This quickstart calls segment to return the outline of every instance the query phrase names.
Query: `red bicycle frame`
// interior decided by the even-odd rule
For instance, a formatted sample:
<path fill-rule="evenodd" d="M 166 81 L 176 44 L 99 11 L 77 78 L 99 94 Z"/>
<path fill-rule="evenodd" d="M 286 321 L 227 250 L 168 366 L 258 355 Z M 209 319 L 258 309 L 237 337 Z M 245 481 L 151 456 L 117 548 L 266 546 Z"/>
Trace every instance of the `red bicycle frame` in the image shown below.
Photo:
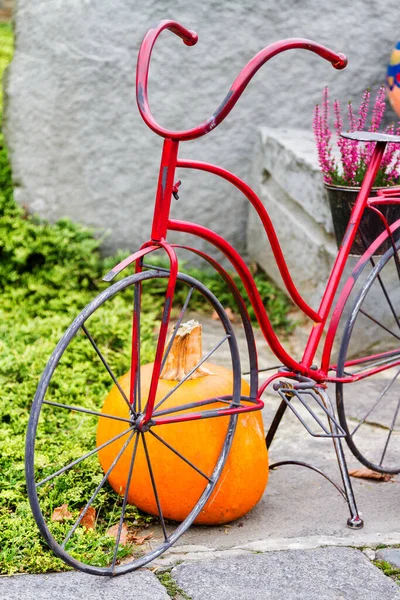
<path fill-rule="evenodd" d="M 370 165 L 365 177 L 319 307 L 316 311 L 307 304 L 295 286 L 286 263 L 272 222 L 260 199 L 246 183 L 234 174 L 218 166 L 204 162 L 178 159 L 179 142 L 199 138 L 214 129 L 226 118 L 252 78 L 262 65 L 275 55 L 289 49 L 300 48 L 312 51 L 330 62 L 337 69 L 343 69 L 347 63 L 346 57 L 314 42 L 304 39 L 290 39 L 272 44 L 261 51 L 245 66 L 234 82 L 225 98 L 213 115 L 198 126 L 185 131 L 174 131 L 163 128 L 155 120 L 151 113 L 147 91 L 148 73 L 152 50 L 156 40 L 163 30 L 168 29 L 180 37 L 187 46 L 197 43 L 197 35 L 176 22 L 167 20 L 160 23 L 147 33 L 142 43 L 138 58 L 136 84 L 137 102 L 141 116 L 149 127 L 164 139 L 159 173 L 151 238 L 140 250 L 116 266 L 105 278 L 109 281 L 129 264 L 134 263 L 139 271 L 143 256 L 159 248 L 166 250 L 170 263 L 170 273 L 166 305 L 169 311 L 175 286 L 178 263 L 174 248 L 183 246 L 169 244 L 166 240 L 169 229 L 193 235 L 210 243 L 224 254 L 242 281 L 266 341 L 282 364 L 294 374 L 308 377 L 322 384 L 327 381 L 354 381 L 355 377 L 337 378 L 328 376 L 333 341 L 345 300 L 351 291 L 351 282 L 346 287 L 333 314 L 323 351 L 321 365 L 316 368 L 313 363 L 343 272 L 388 141 L 377 141 Z M 291 298 L 307 317 L 314 322 L 301 361 L 296 360 L 288 354 L 280 342 L 271 324 L 252 276 L 242 257 L 228 242 L 215 232 L 197 224 L 170 218 L 171 199 L 177 188 L 174 182 L 177 168 L 202 170 L 211 173 L 228 181 L 242 192 L 256 210 L 267 235 L 282 278 Z M 143 420 L 144 424 L 150 420 L 154 407 L 157 384 L 169 319 L 169 313 L 163 316 L 147 407 Z M 224 409 L 220 414 L 229 414 L 261 408 L 263 404 L 258 393 L 258 401 L 253 407 Z M 133 329 L 132 374 L 136 372 L 135 355 L 136 334 L 134 322 Z M 181 420 L 185 417 L 172 417 L 163 420 L 152 417 L 152 421 L 159 424 Z M 193 248 L 184 246 L 188 250 L 198 253 L 211 263 L 216 263 L 208 255 Z M 361 378 L 389 367 L 383 366 L 365 372 Z M 201 418 L 201 414 L 190 413 L 188 419 Z M 361 257 L 360 261 L 369 259 L 369 255 Z M 400 364 L 400 359 L 391 365 Z M 131 399 L 134 393 L 131 389 Z"/>

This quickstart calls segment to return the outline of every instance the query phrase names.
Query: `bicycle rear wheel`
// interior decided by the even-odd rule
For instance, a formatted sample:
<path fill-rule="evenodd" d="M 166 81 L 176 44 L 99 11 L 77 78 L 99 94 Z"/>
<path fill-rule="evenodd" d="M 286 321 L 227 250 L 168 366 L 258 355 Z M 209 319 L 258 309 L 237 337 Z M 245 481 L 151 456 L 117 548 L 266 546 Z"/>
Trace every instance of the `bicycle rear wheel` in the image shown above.
<path fill-rule="evenodd" d="M 347 434 L 346 440 L 349 448 L 357 459 L 367 467 L 378 472 L 393 474 L 400 473 L 400 287 L 399 283 L 400 271 L 399 251 L 400 241 L 396 241 L 396 254 L 391 246 L 382 257 L 374 257 L 364 263 L 363 268 L 353 275 L 356 281 L 372 263 L 371 269 L 355 299 L 349 304 L 349 315 L 344 329 L 338 357 L 337 374 L 340 378 L 350 374 L 360 376 L 370 370 L 375 372 L 364 379 L 347 384 L 336 383 L 337 406 L 340 423 Z M 366 341 L 367 349 L 360 350 L 358 342 L 361 337 Z"/>
<path fill-rule="evenodd" d="M 178 413 L 184 417 L 195 411 L 201 414 L 201 420 L 179 423 L 181 441 L 171 442 L 167 431 L 178 424 L 151 425 L 142 431 L 138 426 L 146 405 L 139 369 L 134 384 L 136 401 L 132 404 L 123 382 L 131 360 L 132 307 L 138 326 L 140 343 L 137 348 L 141 363 L 152 363 L 157 335 L 157 322 L 165 314 L 164 299 L 169 272 L 151 270 L 128 277 L 112 285 L 88 305 L 73 322 L 58 344 L 41 378 L 32 407 L 26 441 L 26 474 L 28 493 L 34 517 L 43 536 L 54 553 L 74 568 L 97 575 L 117 575 L 143 566 L 167 550 L 201 514 L 211 497 L 227 461 L 235 432 L 238 415 L 218 416 L 218 408 L 241 403 L 241 363 L 233 327 L 217 298 L 199 282 L 188 276 L 179 274 L 177 283 L 183 306 L 173 319 L 174 326 L 188 316 L 201 295 L 216 314 L 213 336 L 217 341 L 206 353 L 209 359 L 228 368 L 232 373 L 230 392 L 221 398 L 214 394 L 202 402 L 187 402 Z M 197 491 L 196 499 L 188 508 L 181 524 L 169 522 L 163 511 L 165 476 L 155 464 L 154 451 L 175 455 L 181 466 L 180 471 Z M 147 503 L 154 507 L 152 525 L 156 534 L 148 539 L 147 521 L 151 520 L 129 504 L 128 492 L 134 483 L 140 486 L 138 460 L 146 463 L 146 476 L 153 494 Z M 213 447 L 206 452 L 207 460 L 190 450 L 190 438 L 194 427 L 220 432 Z M 103 402 L 111 387 L 126 413 L 123 417 L 120 410 L 107 412 L 102 411 Z M 120 493 L 115 492 L 109 483 L 122 461 L 124 466 Z M 96 438 L 100 421 L 110 423 L 110 435 L 100 443 Z M 175 410 L 161 407 L 167 398 L 157 398 L 156 413 L 172 417 Z M 97 456 L 113 448 L 113 459 L 102 469 Z M 177 489 L 176 502 L 188 482 L 179 480 L 179 474 L 170 474 Z"/>

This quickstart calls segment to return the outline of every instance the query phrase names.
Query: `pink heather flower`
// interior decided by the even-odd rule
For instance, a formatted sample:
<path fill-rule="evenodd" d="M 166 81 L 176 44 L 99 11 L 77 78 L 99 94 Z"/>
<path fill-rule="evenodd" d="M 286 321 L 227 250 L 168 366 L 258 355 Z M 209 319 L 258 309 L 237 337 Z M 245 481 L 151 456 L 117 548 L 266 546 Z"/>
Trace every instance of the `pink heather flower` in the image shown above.
<path fill-rule="evenodd" d="M 328 87 L 323 90 L 322 108 L 318 105 L 314 109 L 313 127 L 317 148 L 320 167 L 325 182 L 343 185 L 357 186 L 361 184 L 362 178 L 369 163 L 375 146 L 373 142 L 364 144 L 339 136 L 343 130 L 343 123 L 340 102 L 336 99 L 333 106 L 334 116 L 334 127 L 337 137 L 337 143 L 340 153 L 340 161 L 339 166 L 333 157 L 332 140 L 332 131 L 329 124 L 330 111 Z M 378 175 L 379 181 L 385 185 L 391 185 L 400 181 L 400 147 L 396 144 L 388 144 Z M 368 117 L 371 96 L 368 88 L 363 95 L 357 118 L 354 112 L 352 103 L 348 102 L 348 126 L 344 128 L 351 131 L 365 130 Z M 385 112 L 385 89 L 383 85 L 378 90 L 372 110 L 371 121 L 368 130 L 372 132 L 378 131 Z M 385 129 L 385 133 L 400 135 L 400 122 L 396 125 L 391 125 Z"/>
<path fill-rule="evenodd" d="M 329 102 L 327 94 L 327 89 L 325 87 L 323 101 L 323 112 L 321 113 L 320 105 L 316 105 L 314 112 L 313 127 L 315 139 L 316 139 L 319 163 L 326 183 L 332 183 L 332 174 L 335 170 L 335 165 L 334 160 L 332 157 L 332 150 L 330 142 L 331 137 L 331 133 L 328 122 L 329 112 Z"/>
<path fill-rule="evenodd" d="M 385 111 L 386 106 L 385 101 L 385 87 L 381 86 L 378 91 L 373 109 L 372 116 L 371 125 L 368 131 L 378 131 L 380 125 Z"/>
<path fill-rule="evenodd" d="M 348 104 L 348 118 L 350 126 L 349 131 L 354 132 L 352 131 L 356 131 L 357 127 L 356 126 L 356 120 L 353 111 L 353 109 L 351 101 L 349 101 Z"/>
<path fill-rule="evenodd" d="M 338 100 L 334 100 L 334 107 L 335 120 L 334 124 L 337 135 L 337 142 L 341 155 L 343 174 L 345 181 L 351 183 L 355 174 L 355 166 L 352 160 L 352 153 L 351 140 L 339 136 L 342 132 L 343 126 L 340 103 Z"/>
<path fill-rule="evenodd" d="M 385 170 L 390 166 L 394 158 L 398 145 L 389 143 L 386 147 L 385 153 L 381 162 L 381 168 Z M 384 131 L 389 134 L 393 135 L 395 129 L 394 124 L 389 125 Z"/>
<path fill-rule="evenodd" d="M 364 92 L 362 101 L 360 105 L 359 112 L 359 118 L 357 128 L 358 132 L 364 129 L 368 114 L 369 105 L 370 99 L 370 93 L 369 89 L 368 89 Z"/>
<path fill-rule="evenodd" d="M 349 157 L 351 162 L 353 166 L 353 172 L 355 176 L 356 169 L 359 159 L 359 144 L 354 140 L 347 140 L 349 145 Z M 357 122 L 353 110 L 352 104 L 350 101 L 348 104 L 348 118 L 350 126 L 350 131 L 353 132 L 357 130 Z"/>
<path fill-rule="evenodd" d="M 384 86 L 381 86 L 378 91 L 376 96 L 375 101 L 372 112 L 371 124 L 368 131 L 374 132 L 378 131 L 381 122 L 386 108 L 385 101 L 385 90 Z M 375 148 L 375 143 L 371 142 L 365 145 L 364 150 L 364 160 L 367 167 L 370 162 L 374 148 Z"/>
<path fill-rule="evenodd" d="M 388 144 L 389 151 L 392 151 L 393 147 L 393 153 L 391 159 L 391 161 L 386 170 L 387 179 L 389 184 L 393 185 L 398 183 L 400 176 L 400 147 L 396 144 Z M 398 124 L 395 131 L 395 135 L 400 135 L 400 124 Z"/>

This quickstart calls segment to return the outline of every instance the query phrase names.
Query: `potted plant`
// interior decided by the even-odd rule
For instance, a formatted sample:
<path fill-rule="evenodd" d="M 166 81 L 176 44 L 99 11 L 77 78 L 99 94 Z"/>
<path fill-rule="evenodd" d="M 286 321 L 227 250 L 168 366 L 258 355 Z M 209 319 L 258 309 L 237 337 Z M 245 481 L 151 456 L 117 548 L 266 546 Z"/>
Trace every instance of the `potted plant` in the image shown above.
<path fill-rule="evenodd" d="M 355 201 L 367 168 L 371 159 L 374 146 L 373 142 L 363 143 L 340 137 L 343 127 L 343 120 L 340 102 L 336 99 L 333 104 L 334 120 L 334 127 L 332 131 L 329 120 L 330 116 L 329 93 L 327 86 L 323 93 L 322 105 L 317 105 L 314 110 L 313 129 L 317 147 L 319 162 L 328 196 L 333 219 L 335 235 L 338 246 L 341 242 Z M 347 111 L 348 121 L 348 131 L 367 130 L 377 132 L 385 113 L 385 88 L 381 85 L 374 100 L 369 126 L 367 123 L 371 101 L 370 89 L 365 90 L 357 115 L 353 108 L 352 102 L 348 103 Z M 388 144 L 382 163 L 375 181 L 375 185 L 372 195 L 376 194 L 377 189 L 388 186 L 398 185 L 400 181 L 400 150 L 398 144 Z M 364 215 L 360 226 L 361 234 L 357 234 L 352 250 L 353 254 L 362 254 L 367 246 L 372 242 L 383 229 L 383 224 L 377 214 L 367 210 Z M 383 210 L 390 223 L 400 216 L 398 206 L 388 206 Z M 385 133 L 400 135 L 400 123 L 390 125 L 384 129 Z M 333 145 L 333 133 L 336 133 L 336 149 Z"/>

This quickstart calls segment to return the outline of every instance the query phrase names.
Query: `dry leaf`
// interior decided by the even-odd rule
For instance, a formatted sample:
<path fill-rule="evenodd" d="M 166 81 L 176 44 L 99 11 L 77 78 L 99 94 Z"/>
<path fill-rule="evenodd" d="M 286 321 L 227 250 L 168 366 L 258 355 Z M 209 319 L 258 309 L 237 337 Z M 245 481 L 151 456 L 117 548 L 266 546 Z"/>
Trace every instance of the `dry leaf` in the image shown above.
<path fill-rule="evenodd" d="M 51 521 L 56 522 L 61 522 L 65 520 L 70 519 L 72 518 L 72 514 L 69 512 L 67 504 L 64 504 L 59 507 L 55 508 L 53 512 L 51 517 Z"/>
<path fill-rule="evenodd" d="M 367 468 L 360 468 L 349 471 L 349 475 L 353 477 L 358 478 L 374 480 L 386 482 L 393 480 L 392 476 L 388 474 L 376 472 Z"/>
<path fill-rule="evenodd" d="M 91 529 L 94 530 L 95 528 L 96 515 L 96 511 L 93 507 L 89 507 L 86 512 L 80 523 L 81 525 L 87 529 Z M 80 514 L 84 511 L 83 507 L 80 512 Z"/>
<path fill-rule="evenodd" d="M 237 318 L 235 314 L 231 308 L 229 307 L 228 306 L 225 310 L 226 313 L 230 321 L 234 323 L 235 321 L 236 323 Z"/>
<path fill-rule="evenodd" d="M 120 538 L 119 543 L 122 545 L 127 545 L 128 543 L 128 530 L 127 526 L 124 522 L 122 525 Z M 110 537 L 114 537 L 116 540 L 117 538 L 119 526 L 119 523 L 118 523 L 107 530 L 106 535 Z"/>
<path fill-rule="evenodd" d="M 226 534 L 226 535 L 230 533 L 230 530 L 231 526 L 225 526 L 224 530 L 224 534 Z"/>
<path fill-rule="evenodd" d="M 254 261 L 249 264 L 249 269 L 252 275 L 254 276 L 256 274 L 258 270 L 258 266 L 257 262 Z"/>
<path fill-rule="evenodd" d="M 230 307 L 227 307 L 224 309 L 226 313 L 229 320 L 234 323 L 237 321 L 237 316 Z M 216 321 L 219 320 L 219 317 L 216 311 L 213 311 L 212 316 L 211 314 L 211 319 Z"/>
<path fill-rule="evenodd" d="M 153 538 L 153 532 L 150 533 L 144 536 L 130 535 L 129 538 L 130 541 L 137 545 L 141 545 L 146 541 L 152 538 Z"/>

